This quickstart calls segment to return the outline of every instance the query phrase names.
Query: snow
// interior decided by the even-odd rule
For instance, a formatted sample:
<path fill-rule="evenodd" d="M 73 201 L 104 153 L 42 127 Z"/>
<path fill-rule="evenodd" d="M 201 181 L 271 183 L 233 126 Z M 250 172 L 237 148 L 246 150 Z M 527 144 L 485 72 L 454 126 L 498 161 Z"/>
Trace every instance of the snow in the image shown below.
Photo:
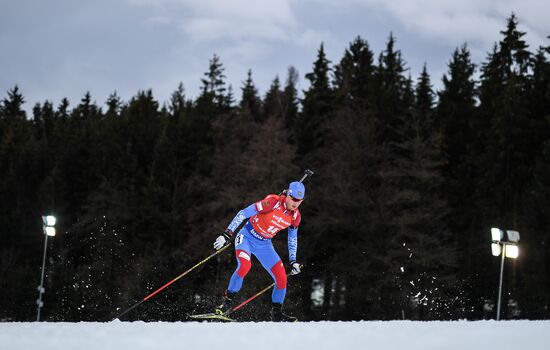
<path fill-rule="evenodd" d="M 83 350 L 100 349 L 104 350 L 179 349 L 259 349 L 264 350 L 279 349 L 340 349 L 373 349 L 380 350 L 389 349 L 424 350 L 429 349 L 462 350 L 489 349 L 510 350 L 514 349 L 545 350 L 550 348 L 550 321 L 443 321 L 431 322 L 397 321 L 325 322 L 281 323 L 262 322 L 258 323 L 156 322 L 151 323 L 114 321 L 106 323 L 83 322 L 79 323 L 15 323 L 0 323 L 0 349 L 13 350 L 33 349 L 48 350 L 79 349 Z"/>

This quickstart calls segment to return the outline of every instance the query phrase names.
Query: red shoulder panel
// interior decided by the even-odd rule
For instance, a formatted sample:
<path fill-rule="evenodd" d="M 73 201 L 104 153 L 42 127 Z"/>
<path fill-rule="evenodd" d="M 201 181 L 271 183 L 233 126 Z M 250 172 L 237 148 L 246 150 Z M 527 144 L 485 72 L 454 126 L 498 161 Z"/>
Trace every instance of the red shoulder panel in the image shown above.
<path fill-rule="evenodd" d="M 259 213 L 264 213 L 272 211 L 275 206 L 279 200 L 279 196 L 274 194 L 270 194 L 260 201 L 256 202 L 255 204 L 256 208 Z"/>

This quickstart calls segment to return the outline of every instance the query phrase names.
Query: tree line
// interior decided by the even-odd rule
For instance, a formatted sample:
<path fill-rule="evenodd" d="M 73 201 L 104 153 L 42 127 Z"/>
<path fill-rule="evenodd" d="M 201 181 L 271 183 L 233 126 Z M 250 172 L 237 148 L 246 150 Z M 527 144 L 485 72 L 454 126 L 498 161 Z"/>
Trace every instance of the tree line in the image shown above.
<path fill-rule="evenodd" d="M 503 318 L 548 318 L 550 279 L 549 225 L 550 199 L 550 47 L 530 51 L 514 14 L 482 64 L 473 63 L 467 44 L 457 47 L 450 58 L 440 91 L 434 91 L 426 64 L 419 76 L 413 80 L 392 33 L 377 57 L 366 40 L 358 36 L 346 48 L 339 62 L 330 62 L 321 43 L 310 73 L 304 74 L 309 86 L 301 94 L 298 90 L 299 72 L 291 66 L 284 81 L 276 77 L 265 95 L 260 96 L 250 70 L 237 95 L 227 83 L 221 58 L 214 55 L 202 80 L 200 96 L 190 99 L 181 83 L 165 104 L 156 100 L 151 90 L 140 91 L 127 102 L 114 93 L 100 107 L 88 92 L 74 108 L 66 98 L 56 107 L 49 101 L 35 104 L 29 117 L 24 111 L 25 96 L 16 85 L 0 103 L 0 320 L 34 320 L 43 247 L 40 215 L 51 214 L 58 216 L 58 235 L 49 241 L 44 316 L 46 321 L 108 320 L 211 253 L 214 237 L 223 231 L 238 210 L 270 193 L 279 193 L 291 181 L 298 179 L 306 167 L 314 170 L 301 211 L 298 257 L 305 266 L 303 273 L 289 279 L 286 309 L 304 320 L 415 319 L 478 319 L 495 317 L 499 260 L 490 254 L 490 227 L 520 231 L 520 259 L 505 262 Z M 129 314 L 128 319 L 155 320 L 184 320 L 189 313 L 210 310 L 218 301 L 236 264 L 232 253 L 225 252 Z M 256 261 L 241 293 L 243 299 L 269 284 L 271 280 Z M 242 308 L 241 319 L 260 320 L 268 318 L 269 296 Z M 284 262 L 287 258 L 285 233 L 273 240 Z"/>

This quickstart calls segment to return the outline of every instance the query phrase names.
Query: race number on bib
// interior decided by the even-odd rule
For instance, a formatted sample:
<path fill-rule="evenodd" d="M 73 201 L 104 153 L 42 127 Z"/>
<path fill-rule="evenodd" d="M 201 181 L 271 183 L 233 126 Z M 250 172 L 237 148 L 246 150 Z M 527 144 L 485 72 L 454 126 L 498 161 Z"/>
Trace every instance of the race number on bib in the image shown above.
<path fill-rule="evenodd" d="M 243 240 L 243 236 L 242 234 L 238 234 L 235 239 L 235 245 L 237 246 L 241 244 Z"/>

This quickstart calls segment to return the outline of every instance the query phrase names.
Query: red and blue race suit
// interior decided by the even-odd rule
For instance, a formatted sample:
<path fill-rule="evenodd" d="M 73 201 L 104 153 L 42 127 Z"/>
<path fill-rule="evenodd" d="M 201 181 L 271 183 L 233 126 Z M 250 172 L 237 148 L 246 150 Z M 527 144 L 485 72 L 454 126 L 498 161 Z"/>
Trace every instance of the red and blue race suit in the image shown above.
<path fill-rule="evenodd" d="M 285 202 L 286 196 L 280 196 L 272 194 L 238 212 L 228 227 L 233 233 L 245 219 L 249 219 L 235 237 L 235 252 L 238 265 L 229 282 L 227 292 L 236 293 L 241 289 L 244 278 L 251 268 L 251 253 L 255 256 L 275 281 L 275 287 L 272 294 L 272 302 L 277 303 L 283 303 L 286 293 L 287 275 L 281 259 L 274 248 L 271 239 L 280 231 L 288 228 L 288 239 L 289 261 L 295 261 L 297 250 L 297 235 L 301 217 L 298 209 L 292 211 L 287 209 Z"/>

